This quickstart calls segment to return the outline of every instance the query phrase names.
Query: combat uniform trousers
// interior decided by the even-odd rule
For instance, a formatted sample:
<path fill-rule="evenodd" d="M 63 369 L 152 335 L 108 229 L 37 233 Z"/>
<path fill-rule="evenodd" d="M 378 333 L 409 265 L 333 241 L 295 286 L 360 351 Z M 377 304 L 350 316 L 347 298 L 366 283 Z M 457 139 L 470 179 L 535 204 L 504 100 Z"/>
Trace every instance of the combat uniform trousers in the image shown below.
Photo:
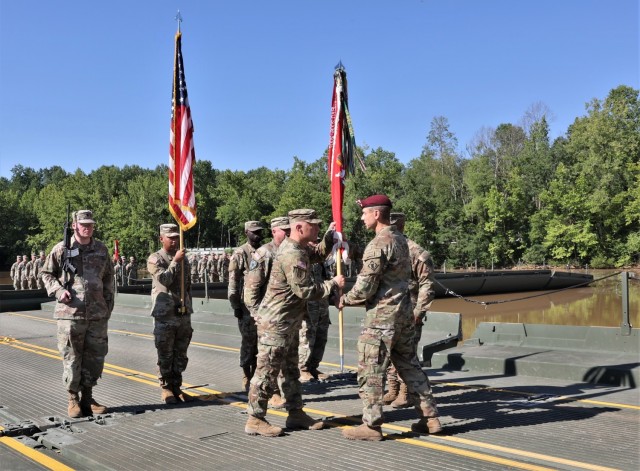
<path fill-rule="evenodd" d="M 27 290 L 29 289 L 29 285 L 28 278 L 25 276 L 23 276 L 20 281 L 22 290 Z"/>
<path fill-rule="evenodd" d="M 63 360 L 63 383 L 67 391 L 77 392 L 84 388 L 92 388 L 97 384 L 97 380 L 101 377 L 108 348 L 108 319 L 94 320 L 88 320 L 80 319 L 76 320 L 61 319 L 57 320 L 57 335 L 58 347 Z"/>
<path fill-rule="evenodd" d="M 187 351 L 192 337 L 193 331 L 191 324 L 191 314 L 170 313 L 161 317 L 154 317 L 154 336 L 158 357 L 158 377 L 161 388 L 175 389 L 182 385 L 182 374 L 185 370 L 188 362 Z"/>
<path fill-rule="evenodd" d="M 240 361 L 240 366 L 244 369 L 249 369 L 253 372 L 256 368 L 256 358 L 258 351 L 258 339 L 256 323 L 254 319 L 244 304 L 242 305 L 243 317 L 238 319 L 238 326 L 241 336 Z"/>
<path fill-rule="evenodd" d="M 43 283 L 42 278 L 40 274 L 37 279 L 37 289 L 45 289 L 44 282 Z"/>
<path fill-rule="evenodd" d="M 34 290 L 38 288 L 37 284 L 37 280 L 36 277 L 30 277 L 28 281 L 29 285 L 29 289 Z"/>
<path fill-rule="evenodd" d="M 257 365 L 255 373 L 251 380 L 248 398 L 248 406 L 247 411 L 248 415 L 259 418 L 264 418 L 267 412 L 268 402 L 272 395 L 280 389 L 286 401 L 286 410 L 299 410 L 303 409 L 302 392 L 298 362 L 299 327 L 284 333 L 265 332 L 261 330 L 258 343 Z"/>
<path fill-rule="evenodd" d="M 414 349 L 417 356 L 417 350 L 421 339 L 422 333 L 422 328 L 424 324 L 423 320 L 421 319 L 415 324 L 413 342 L 414 340 Z M 401 383 L 403 382 L 401 378 L 399 378 L 396 368 L 392 362 L 387 369 L 387 381 L 398 381 Z"/>
<path fill-rule="evenodd" d="M 14 290 L 20 290 L 22 289 L 21 282 L 20 278 L 16 276 L 13 280 L 13 284 Z"/>
<path fill-rule="evenodd" d="M 313 371 L 318 369 L 323 357 L 328 338 L 328 333 L 330 324 L 329 309 L 329 305 L 327 300 L 321 300 L 317 301 L 309 301 L 307 307 L 307 313 L 300 329 L 299 366 L 301 370 Z"/>
<path fill-rule="evenodd" d="M 428 377 L 422 370 L 415 353 L 414 346 L 414 332 L 413 317 L 397 321 L 394 329 L 380 329 L 368 327 L 364 328 L 358 340 L 357 348 L 358 352 L 358 378 L 359 394 L 363 402 L 363 422 L 371 427 L 380 426 L 383 422 L 383 402 L 385 379 L 385 374 L 391 360 L 394 364 L 402 380 L 406 383 L 410 393 L 416 398 L 415 407 L 420 417 L 437 417 L 438 413 L 436 404 Z"/>

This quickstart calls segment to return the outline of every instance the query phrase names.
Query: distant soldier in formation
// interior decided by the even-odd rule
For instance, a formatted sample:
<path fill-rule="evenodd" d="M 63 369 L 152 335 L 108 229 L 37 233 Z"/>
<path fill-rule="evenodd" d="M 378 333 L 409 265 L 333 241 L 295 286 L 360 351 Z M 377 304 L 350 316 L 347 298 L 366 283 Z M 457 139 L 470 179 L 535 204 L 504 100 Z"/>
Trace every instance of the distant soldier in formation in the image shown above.
<path fill-rule="evenodd" d="M 131 256 L 130 259 L 129 263 L 125 266 L 125 276 L 127 280 L 128 285 L 132 284 L 132 280 L 136 280 L 138 276 L 137 274 L 138 266 L 137 268 L 137 263 L 135 259 L 135 257 Z"/>
<path fill-rule="evenodd" d="M 199 282 L 198 267 L 198 259 L 196 255 L 195 254 L 188 258 L 188 259 L 190 263 L 190 268 L 189 275 L 191 279 L 191 284 L 197 283 Z"/>
<path fill-rule="evenodd" d="M 342 433 L 347 439 L 377 441 L 382 440 L 381 426 L 383 422 L 383 399 L 386 370 L 391 360 L 395 366 L 399 375 L 407 385 L 410 393 L 418 395 L 421 401 L 415 406 L 421 420 L 411 426 L 415 433 L 437 433 L 442 430 L 435 401 L 428 378 L 422 369 L 415 354 L 414 341 L 415 323 L 408 291 L 411 269 L 409 249 L 406 239 L 390 221 L 391 200 L 384 195 L 374 195 L 359 202 L 362 209 L 362 219 L 367 229 L 375 232 L 375 236 L 365 249 L 363 256 L 363 266 L 352 289 L 341 297 L 339 307 L 365 303 L 367 311 L 362 332 L 357 343 L 359 361 L 357 377 L 360 396 L 363 403 L 363 424 L 357 427 L 345 428 Z"/>
<path fill-rule="evenodd" d="M 28 288 L 29 261 L 26 255 L 22 255 L 22 261 L 20 265 L 20 284 L 22 290 L 27 290 Z"/>
<path fill-rule="evenodd" d="M 225 253 L 220 255 L 218 262 L 218 270 L 219 278 L 221 282 L 228 282 L 229 278 L 228 277 L 228 270 L 230 259 L 228 254 Z"/>
<path fill-rule="evenodd" d="M 422 328 L 427 313 L 435 296 L 435 291 L 433 287 L 434 279 L 434 271 L 433 262 L 430 254 L 416 243 L 405 236 L 409 249 L 411 265 L 411 278 L 409 282 L 409 291 L 415 324 L 415 329 L 413 343 L 415 355 L 421 338 Z M 398 375 L 392 361 L 387 371 L 388 390 L 383 399 L 385 404 L 390 404 L 394 409 L 413 406 L 416 398 L 408 393 L 407 386 Z M 404 229 L 406 217 L 403 213 L 393 213 L 390 218 L 390 223 L 396 226 L 399 232 L 404 234 Z"/>
<path fill-rule="evenodd" d="M 38 268 L 36 265 L 37 259 L 35 253 L 31 253 L 31 259 L 28 263 L 28 287 L 31 291 L 37 289 L 37 282 Z"/>
<path fill-rule="evenodd" d="M 37 275 L 36 279 L 37 289 L 45 289 L 44 284 L 42 280 L 42 269 L 46 260 L 45 252 L 44 251 L 40 251 L 39 255 L 40 255 L 36 262 L 37 271 Z"/>
<path fill-rule="evenodd" d="M 330 324 L 329 309 L 329 299 L 324 299 L 317 300 L 310 300 L 307 304 L 307 311 L 302 323 L 299 334 L 299 359 L 300 381 L 305 382 L 315 379 L 320 380 L 328 379 L 328 375 L 318 370 L 320 363 L 322 360 L 328 338 L 328 333 Z M 331 278 L 328 274 L 324 262 L 314 263 L 311 267 L 310 274 L 311 278 L 314 283 L 320 283 Z"/>
<path fill-rule="evenodd" d="M 90 210 L 79 210 L 74 215 L 72 225 L 74 233 L 69 247 L 65 250 L 63 241 L 57 244 L 47 258 L 42 271 L 42 279 L 49 296 L 55 296 L 57 301 L 54 314 L 57 324 L 58 348 L 63 358 L 63 383 L 69 394 L 68 415 L 73 418 L 106 413 L 108 408 L 97 403 L 93 397 L 92 391 L 103 371 L 105 357 L 108 351 L 108 322 L 113 308 L 114 298 L 114 287 L 113 268 L 106 246 L 101 242 L 93 237 L 95 221 Z M 67 261 L 75 268 L 75 272 L 63 269 Z"/>
<path fill-rule="evenodd" d="M 175 404 L 181 401 L 189 401 L 194 398 L 182 391 L 182 374 L 185 370 L 188 362 L 187 352 L 193 333 L 191 322 L 192 306 L 191 281 L 188 275 L 190 268 L 185 249 L 179 250 L 179 232 L 177 224 L 162 224 L 160 228 L 160 240 L 162 248 L 148 257 L 147 268 L 152 277 L 152 308 L 151 315 L 153 315 L 155 344 L 158 356 L 158 377 L 161 389 L 161 400 L 168 404 Z M 183 279 L 185 284 L 184 289 L 184 299 L 181 300 Z M 182 269 L 182 261 L 184 261 L 184 273 Z"/>
<path fill-rule="evenodd" d="M 114 257 L 114 263 L 113 267 L 116 280 L 116 284 L 120 286 L 122 285 L 122 268 L 121 261 L 119 257 Z"/>
<path fill-rule="evenodd" d="M 204 254 L 200 259 L 197 265 L 198 276 L 200 284 L 205 282 L 205 272 L 207 271 L 208 259 L 208 255 Z"/>
<path fill-rule="evenodd" d="M 16 262 L 13 263 L 10 269 L 10 277 L 13 283 L 14 290 L 20 290 L 21 288 L 19 269 L 19 267 L 22 261 L 22 258 L 19 254 L 16 258 Z"/>
<path fill-rule="evenodd" d="M 129 285 L 129 281 L 127 276 L 126 275 L 126 264 L 127 266 L 126 258 L 123 254 L 121 257 L 120 264 L 120 270 L 121 274 L 120 274 L 123 286 L 127 286 Z"/>
<path fill-rule="evenodd" d="M 244 300 L 246 305 L 259 328 L 258 309 L 266 291 L 274 258 L 281 243 L 288 235 L 290 231 L 289 221 L 288 217 L 278 217 L 271 220 L 270 224 L 272 235 L 272 241 L 258 248 L 252 257 L 249 267 L 249 272 L 245 278 L 244 291 Z M 275 408 L 282 408 L 285 403 L 278 388 L 269 400 L 269 405 Z"/>
<path fill-rule="evenodd" d="M 257 343 L 257 333 L 255 321 L 245 304 L 243 291 L 245 279 L 249 271 L 251 261 L 256 250 L 261 245 L 263 226 L 259 221 L 247 221 L 244 226 L 247 242 L 242 245 L 235 250 L 229 264 L 228 298 L 235 316 L 238 320 L 238 325 L 241 336 L 240 365 L 243 371 L 242 384 L 243 390 L 248 391 L 250 382 L 256 367 Z"/>
<path fill-rule="evenodd" d="M 218 282 L 219 277 L 218 279 L 217 259 L 217 255 L 214 253 L 212 253 L 208 262 L 207 267 L 209 280 L 212 282 Z"/>

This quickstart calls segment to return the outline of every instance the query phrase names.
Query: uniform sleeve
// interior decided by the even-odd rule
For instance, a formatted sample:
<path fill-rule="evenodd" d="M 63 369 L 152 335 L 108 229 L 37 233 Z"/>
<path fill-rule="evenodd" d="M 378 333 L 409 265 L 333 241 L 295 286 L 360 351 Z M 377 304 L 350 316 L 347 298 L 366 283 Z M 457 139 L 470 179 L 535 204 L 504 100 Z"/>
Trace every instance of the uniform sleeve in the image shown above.
<path fill-rule="evenodd" d="M 180 276 L 181 270 L 181 263 L 177 263 L 172 260 L 168 267 L 164 267 L 159 256 L 153 253 L 147 260 L 147 269 L 151 276 L 161 284 L 169 288 L 172 283 Z M 188 277 L 185 277 L 185 282 L 186 280 Z"/>
<path fill-rule="evenodd" d="M 433 261 L 428 251 L 424 251 L 416 259 L 413 268 L 414 275 L 418 283 L 418 296 L 414 312 L 414 316 L 422 320 L 427 312 L 430 308 L 432 302 L 435 297 L 435 291 L 433 287 L 434 273 Z"/>
<path fill-rule="evenodd" d="M 355 283 L 351 290 L 345 295 L 343 295 L 342 300 L 345 305 L 354 305 L 361 304 L 374 295 L 377 291 L 384 264 L 384 257 L 381 249 L 371 246 L 367 246 L 363 255 L 363 267 L 358 275 Z"/>
<path fill-rule="evenodd" d="M 56 247 L 48 254 L 42 270 L 42 280 L 45 288 L 49 296 L 53 296 L 57 299 L 59 299 L 64 289 L 59 279 L 62 272 L 61 267 L 61 259 L 62 251 Z"/>
<path fill-rule="evenodd" d="M 103 289 L 103 297 L 106 303 L 109 314 L 113 310 L 115 299 L 114 274 L 115 274 L 112 262 L 109 258 L 108 252 L 105 247 L 106 257 L 106 262 L 105 268 L 102 279 Z"/>
<path fill-rule="evenodd" d="M 233 310 L 234 309 L 241 309 L 242 305 L 241 301 L 242 293 L 240 292 L 241 282 L 243 275 L 243 261 L 242 252 L 236 251 L 231 257 L 228 270 L 228 299 Z"/>
<path fill-rule="evenodd" d="M 328 229 L 325 233 L 320 243 L 316 245 L 309 251 L 310 261 L 312 263 L 319 263 L 324 261 L 331 252 L 333 248 L 333 239 L 334 231 Z"/>
<path fill-rule="evenodd" d="M 317 300 L 329 297 L 334 284 L 332 280 L 314 282 L 310 274 L 311 266 L 310 260 L 307 257 L 303 258 L 294 258 L 282 265 L 286 268 L 285 273 L 288 283 L 291 288 L 293 293 L 298 297 L 305 300 Z"/>
<path fill-rule="evenodd" d="M 263 288 L 268 280 L 268 272 L 270 268 L 272 260 L 270 257 L 253 254 L 249 267 L 249 270 L 245 280 L 243 296 L 245 304 L 252 316 L 256 315 L 262 298 Z"/>

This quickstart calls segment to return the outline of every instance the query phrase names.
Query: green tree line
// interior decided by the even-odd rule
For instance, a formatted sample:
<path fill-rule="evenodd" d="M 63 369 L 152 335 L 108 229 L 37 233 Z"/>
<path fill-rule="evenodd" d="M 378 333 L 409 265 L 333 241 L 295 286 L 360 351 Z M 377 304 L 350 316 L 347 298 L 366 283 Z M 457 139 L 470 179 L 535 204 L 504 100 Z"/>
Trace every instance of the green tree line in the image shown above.
<path fill-rule="evenodd" d="M 433 118 L 421 155 L 404 164 L 389 150 L 361 148 L 367 169 L 347 179 L 344 213 L 345 236 L 353 243 L 362 246 L 372 237 L 363 228 L 356 200 L 374 193 L 386 193 L 394 202 L 394 209 L 407 214 L 406 233 L 433 254 L 436 265 L 510 267 L 519 263 L 589 265 L 593 267 L 620 267 L 640 263 L 640 106 L 638 90 L 622 85 L 610 91 L 605 99 L 594 99 L 586 105 L 586 115 L 576 118 L 564 135 L 551 142 L 546 111 L 532 108 L 520 124 L 504 123 L 493 129 L 482 129 L 462 154 L 446 117 Z M 148 170 L 135 166 L 103 166 L 87 174 L 79 170 L 71 173 L 58 166 L 37 170 L 19 165 L 12 169 L 12 178 L 0 178 L 0 201 L 1 213 L 0 249 L 5 267 L 16 255 L 49 249 L 61 239 L 67 204 L 73 209 L 92 208 L 98 221 L 97 236 L 112 248 L 114 239 L 120 240 L 122 253 L 142 259 L 158 247 L 158 224 L 172 221 L 167 204 L 167 165 Z M 298 207 L 314 207 L 325 222 L 332 218 L 326 153 L 310 164 L 295 157 L 289 171 L 262 167 L 247 171 L 217 170 L 209 160 L 196 161 L 194 172 L 199 223 L 184 235 L 186 247 L 232 247 L 244 242 L 243 224 L 247 219 L 267 221 Z"/>

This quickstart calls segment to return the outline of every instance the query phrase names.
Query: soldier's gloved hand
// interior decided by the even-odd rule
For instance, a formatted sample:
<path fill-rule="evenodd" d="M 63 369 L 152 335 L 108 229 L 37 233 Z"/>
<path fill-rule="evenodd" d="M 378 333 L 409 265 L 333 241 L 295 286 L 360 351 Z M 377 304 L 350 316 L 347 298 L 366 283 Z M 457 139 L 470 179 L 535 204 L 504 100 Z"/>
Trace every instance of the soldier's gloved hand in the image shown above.
<path fill-rule="evenodd" d="M 240 308 L 238 309 L 234 309 L 234 316 L 239 319 L 243 318 L 243 316 L 244 314 L 242 309 Z"/>

